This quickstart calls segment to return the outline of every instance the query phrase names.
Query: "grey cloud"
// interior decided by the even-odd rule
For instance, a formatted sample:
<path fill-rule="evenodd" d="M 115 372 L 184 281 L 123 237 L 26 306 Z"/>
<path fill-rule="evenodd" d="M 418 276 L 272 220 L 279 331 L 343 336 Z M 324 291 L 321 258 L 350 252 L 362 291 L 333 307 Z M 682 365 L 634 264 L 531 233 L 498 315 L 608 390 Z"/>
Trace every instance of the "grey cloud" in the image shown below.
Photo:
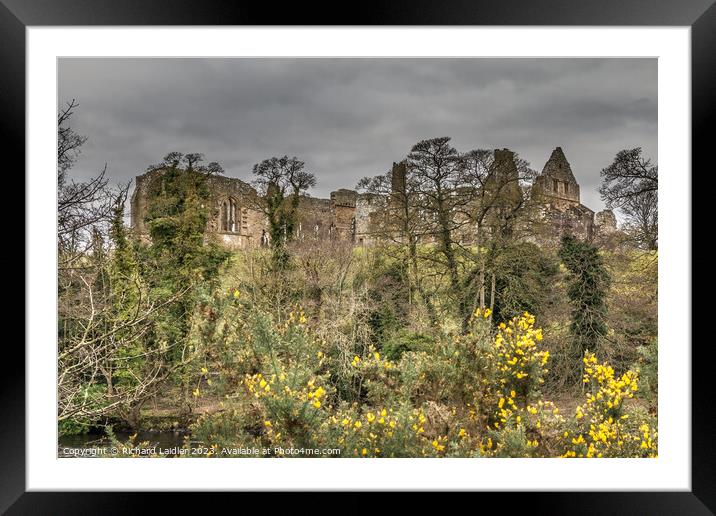
<path fill-rule="evenodd" d="M 230 176 L 251 180 L 251 165 L 269 156 L 286 154 L 299 156 L 316 175 L 319 183 L 313 194 L 323 197 L 339 187 L 353 187 L 360 177 L 382 173 L 407 154 L 416 140 L 449 134 L 458 149 L 511 147 L 540 171 L 554 146 L 562 146 L 582 187 L 583 202 L 594 210 L 603 208 L 598 194 L 599 172 L 621 148 L 640 146 L 655 160 L 657 155 L 657 60 L 653 59 L 88 59 L 60 59 L 58 101 L 76 98 L 80 104 L 72 125 L 89 138 L 72 173 L 78 179 L 88 178 L 107 163 L 110 176 L 118 183 L 130 180 L 170 151 L 203 152 L 208 160 L 221 162 Z"/>

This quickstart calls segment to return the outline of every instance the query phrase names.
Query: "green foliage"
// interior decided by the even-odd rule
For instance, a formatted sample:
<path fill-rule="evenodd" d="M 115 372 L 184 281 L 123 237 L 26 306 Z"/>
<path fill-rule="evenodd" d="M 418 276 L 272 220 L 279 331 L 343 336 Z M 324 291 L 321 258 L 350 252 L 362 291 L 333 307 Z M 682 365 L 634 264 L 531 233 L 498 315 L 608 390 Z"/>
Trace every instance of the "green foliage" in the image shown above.
<path fill-rule="evenodd" d="M 534 457 L 655 456 L 656 435 L 652 418 L 623 404 L 637 388 L 637 373 L 630 371 L 618 378 L 607 364 L 597 364 L 591 354 L 586 360 L 585 382 L 590 382 L 590 392 L 572 416 L 561 416 L 556 406 L 545 399 L 541 390 L 550 353 L 541 348 L 542 330 L 534 327 L 535 318 L 526 312 L 491 331 L 490 311 L 477 311 L 471 319 L 467 335 L 441 336 L 431 351 L 407 351 L 395 362 L 372 348 L 352 357 L 347 374 L 354 375 L 361 383 L 366 394 L 357 401 L 346 401 L 335 388 L 333 371 L 340 365 L 331 355 L 331 344 L 316 337 L 307 324 L 304 314 L 296 307 L 287 321 L 278 324 L 265 314 L 251 310 L 239 301 L 241 343 L 247 349 L 244 380 L 222 403 L 222 409 L 215 414 L 201 416 L 192 428 L 195 437 L 213 450 L 223 447 L 256 446 L 269 451 L 268 456 L 281 456 L 284 448 L 337 449 L 342 457 Z"/>
<path fill-rule="evenodd" d="M 106 391 L 106 387 L 100 384 L 85 383 L 81 387 L 79 395 L 86 399 L 86 412 L 98 412 L 107 404 Z M 90 417 L 79 415 L 63 419 L 58 422 L 58 430 L 60 436 L 82 434 L 87 432 L 93 424 L 97 422 L 98 417 Z"/>
<path fill-rule="evenodd" d="M 298 210 L 301 194 L 316 185 L 315 175 L 304 170 L 306 164 L 295 157 L 284 156 L 279 158 L 273 157 L 265 160 L 253 166 L 253 173 L 256 178 L 256 184 L 263 195 L 263 209 L 268 221 L 269 227 L 270 243 L 273 253 L 273 263 L 277 270 L 282 271 L 288 265 L 289 257 L 287 245 L 293 238 L 298 221 Z"/>
<path fill-rule="evenodd" d="M 146 222 L 152 243 L 148 250 L 148 256 L 151 261 L 145 269 L 145 275 L 155 298 L 161 300 L 177 297 L 168 316 L 157 323 L 157 338 L 172 344 L 182 341 L 188 332 L 190 315 L 202 292 L 210 290 L 220 268 L 229 256 L 229 252 L 210 241 L 205 243 L 205 230 L 208 216 L 209 192 L 206 184 L 209 174 L 206 170 L 190 166 L 180 168 L 176 159 L 168 162 L 162 173 L 152 184 L 148 199 Z M 181 347 L 175 346 L 175 354 L 181 353 Z"/>
<path fill-rule="evenodd" d="M 368 321 L 373 337 L 373 343 L 380 348 L 388 336 L 405 325 L 408 313 L 409 290 L 406 275 L 407 270 L 404 263 L 398 260 L 392 260 L 377 256 L 373 260 L 367 283 L 368 289 L 368 297 L 372 301 Z"/>
<path fill-rule="evenodd" d="M 89 424 L 85 422 L 72 418 L 68 419 L 62 420 L 58 422 L 58 431 L 60 437 L 66 436 L 77 435 L 86 433 L 89 429 Z"/>
<path fill-rule="evenodd" d="M 494 318 L 499 321 L 508 320 L 526 311 L 538 316 L 548 309 L 552 292 L 551 286 L 558 271 L 558 264 L 535 244 L 524 242 L 507 246 L 499 251 L 495 256 L 488 256 L 496 277 L 496 294 L 494 304 Z"/>
<path fill-rule="evenodd" d="M 191 409 L 189 399 L 189 385 L 195 375 L 190 363 L 198 356 L 196 346 L 188 341 L 194 311 L 199 307 L 216 285 L 219 271 L 231 254 L 205 235 L 210 199 L 207 181 L 211 174 L 220 172 L 218 165 L 198 166 L 202 156 L 194 154 L 183 156 L 179 153 L 170 153 L 165 159 L 160 175 L 152 182 L 148 198 L 146 223 L 152 241 L 146 253 L 149 262 L 142 268 L 154 302 L 167 304 L 167 309 L 156 316 L 152 334 L 149 338 L 150 345 L 166 350 L 166 358 L 174 368 L 174 377 L 180 386 L 181 398 L 181 418 L 186 420 Z M 178 164 L 183 160 L 186 166 L 182 168 Z"/>
<path fill-rule="evenodd" d="M 572 304 L 572 316 L 570 328 L 574 339 L 575 350 L 580 357 L 589 350 L 594 351 L 598 350 L 600 341 L 607 333 L 606 321 L 607 311 L 606 298 L 610 283 L 610 276 L 596 247 L 586 242 L 582 242 L 570 236 L 566 236 L 562 239 L 559 256 L 571 274 L 571 279 L 567 294 Z"/>
<path fill-rule="evenodd" d="M 639 386 L 639 395 L 645 399 L 655 408 L 658 395 L 658 339 L 654 339 L 651 343 L 638 348 L 639 359 L 633 368 L 638 371 L 641 379 Z"/>
<path fill-rule="evenodd" d="M 162 308 L 150 314 L 139 338 L 123 327 L 112 333 L 119 343 L 110 363 L 114 392 L 128 392 L 140 386 L 140 379 L 153 372 L 172 378 L 160 391 L 160 402 L 179 413 L 171 416 L 190 425 L 193 440 L 206 446 L 210 457 L 225 447 L 258 447 L 280 457 L 280 448 L 337 448 L 343 457 L 535 457 L 572 456 L 652 456 L 657 451 L 653 420 L 629 404 L 589 412 L 597 428 L 594 435 L 579 412 L 562 416 L 547 397 L 555 393 L 546 388 L 548 352 L 535 319 L 566 341 L 568 313 L 571 307 L 571 335 L 578 353 L 558 351 L 560 360 L 576 371 L 585 350 L 596 350 L 607 334 L 607 322 L 620 343 L 639 344 L 655 330 L 655 318 L 640 321 L 640 310 L 651 315 L 654 305 L 622 307 L 615 317 L 607 312 L 607 299 L 636 299 L 633 289 L 612 289 L 603 256 L 592 245 L 566 237 L 558 254 L 570 274 L 558 276 L 554 255 L 532 244 L 506 241 L 480 252 L 484 262 L 474 260 L 475 249 L 454 246 L 458 280 L 470 275 L 469 287 L 457 292 L 441 258 L 430 243 L 415 248 L 421 267 L 413 268 L 409 251 L 376 246 L 358 249 L 297 241 L 286 247 L 287 261 L 277 271 L 274 250 L 250 249 L 232 254 L 218 247 L 205 233 L 209 204 L 206 170 L 169 159 L 151 186 L 146 223 L 153 241 L 150 246 L 131 239 L 122 223 L 123 199 L 117 205 L 110 233 L 113 251 L 97 259 L 105 263 L 103 287 L 111 292 L 111 316 L 122 322 L 148 303 Z M 650 401 L 656 397 L 656 345 L 641 349 L 642 359 L 634 366 L 642 375 L 639 394 Z M 483 262 L 489 300 L 491 276 L 495 275 L 494 309 L 472 310 Z M 636 261 L 628 255 L 607 263 L 636 285 L 644 275 L 627 271 Z M 624 380 L 607 378 L 604 385 L 589 386 L 590 394 L 612 395 Z M 62 423 L 62 432 L 81 432 L 88 422 L 70 419 Z M 95 385 L 97 400 L 107 400 L 108 384 Z M 429 318 L 422 303 L 429 297 L 438 317 Z M 122 409 L 139 415 L 144 398 Z M 630 437 L 613 439 L 615 429 Z M 560 290 L 567 277 L 567 296 Z M 466 307 L 454 310 L 460 298 Z M 629 416 L 614 425 L 615 416 Z"/>
<path fill-rule="evenodd" d="M 388 359 L 396 361 L 400 360 L 404 353 L 413 351 L 416 352 L 429 352 L 433 350 L 436 343 L 435 339 L 432 335 L 420 332 L 414 332 L 403 329 L 384 341 L 381 351 Z"/>
<path fill-rule="evenodd" d="M 137 252 L 129 238 L 123 221 L 125 198 L 120 196 L 116 202 L 110 229 L 113 251 L 107 267 L 112 291 L 111 298 L 114 318 L 121 322 L 130 321 L 141 307 L 147 289 L 144 281 L 140 274 Z M 133 338 L 133 328 L 120 326 L 115 338 L 118 344 L 115 359 L 106 366 L 112 382 L 112 390 L 130 390 L 135 388 L 149 359 L 146 346 L 148 342 L 142 339 Z"/>

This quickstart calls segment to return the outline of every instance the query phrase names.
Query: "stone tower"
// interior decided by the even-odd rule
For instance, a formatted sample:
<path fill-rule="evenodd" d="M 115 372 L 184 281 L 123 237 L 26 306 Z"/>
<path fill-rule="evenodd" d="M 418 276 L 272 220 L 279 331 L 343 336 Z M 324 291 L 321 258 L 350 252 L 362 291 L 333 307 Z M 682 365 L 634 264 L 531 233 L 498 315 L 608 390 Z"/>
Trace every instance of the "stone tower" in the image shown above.
<path fill-rule="evenodd" d="M 507 208 L 511 208 L 521 203 L 523 199 L 522 191 L 520 187 L 519 179 L 519 175 L 514 157 L 514 153 L 508 149 L 494 149 L 494 159 L 490 167 L 488 178 L 485 183 L 486 190 L 492 190 L 492 194 L 498 196 L 497 205 Z"/>
<path fill-rule="evenodd" d="M 332 232 L 335 232 L 334 237 L 343 240 L 353 240 L 356 232 L 355 223 L 356 202 L 358 195 L 356 191 L 347 189 L 340 189 L 330 193 L 330 198 L 332 225 Z"/>
<path fill-rule="evenodd" d="M 406 181 L 407 165 L 405 161 L 402 161 L 398 163 L 393 163 L 391 171 L 391 190 L 394 195 L 406 195 Z"/>
<path fill-rule="evenodd" d="M 571 207 L 580 205 L 580 191 L 579 186 L 572 172 L 571 167 L 564 154 L 561 147 L 556 147 L 553 151 L 549 159 L 546 163 L 541 173 L 536 179 L 534 186 L 534 192 L 545 202 L 549 202 L 559 209 L 563 210 Z"/>

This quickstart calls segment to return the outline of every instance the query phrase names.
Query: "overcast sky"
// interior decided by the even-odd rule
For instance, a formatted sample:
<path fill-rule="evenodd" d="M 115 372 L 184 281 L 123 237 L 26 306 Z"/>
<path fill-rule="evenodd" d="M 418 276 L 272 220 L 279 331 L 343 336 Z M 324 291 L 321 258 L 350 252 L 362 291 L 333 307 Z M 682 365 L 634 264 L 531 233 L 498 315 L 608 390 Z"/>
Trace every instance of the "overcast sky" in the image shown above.
<path fill-rule="evenodd" d="M 657 162 L 657 59 L 143 59 L 64 59 L 59 60 L 59 103 L 75 98 L 80 104 L 70 125 L 89 138 L 71 175 L 80 180 L 92 176 L 106 164 L 113 183 L 131 180 L 171 151 L 204 153 L 207 161 L 219 161 L 228 175 L 250 181 L 252 165 L 263 159 L 286 154 L 299 157 L 316 176 L 319 184 L 311 193 L 322 198 L 337 188 L 353 188 L 360 178 L 386 172 L 394 161 L 402 160 L 417 140 L 450 135 L 457 150 L 511 148 L 540 172 L 554 147 L 561 145 L 581 186 L 582 202 L 596 211 L 604 207 L 598 195 L 599 173 L 621 149 L 639 146 Z"/>

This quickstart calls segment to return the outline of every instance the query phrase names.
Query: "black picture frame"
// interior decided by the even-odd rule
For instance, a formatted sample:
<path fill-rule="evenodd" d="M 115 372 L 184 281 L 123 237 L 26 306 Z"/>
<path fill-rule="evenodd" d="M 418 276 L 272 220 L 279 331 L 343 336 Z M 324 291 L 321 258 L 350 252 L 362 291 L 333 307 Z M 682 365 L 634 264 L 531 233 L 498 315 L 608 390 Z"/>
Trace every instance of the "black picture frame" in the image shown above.
<path fill-rule="evenodd" d="M 707 161 L 711 150 L 708 128 L 716 119 L 716 0 L 494 0 L 432 1 L 359 2 L 340 13 L 337 4 L 297 2 L 280 6 L 255 2 L 207 0 L 0 0 L 0 126 L 7 170 L 25 171 L 25 30 L 27 26 L 75 25 L 416 25 L 691 26 L 692 119 L 692 170 L 713 169 L 713 161 Z M 707 382 L 713 374 L 708 357 L 710 342 L 684 334 L 684 342 L 668 343 L 692 350 L 692 490 L 688 492 L 586 492 L 483 493 L 479 496 L 510 501 L 510 508 L 528 510 L 537 514 L 714 514 L 716 510 L 716 412 L 708 401 L 714 388 Z M 25 352 L 8 340 L 3 350 L 5 367 L 0 375 L 0 511 L 9 514 L 112 514 L 143 513 L 148 497 L 161 496 L 163 514 L 188 507 L 188 494 L 157 495 L 118 493 L 25 492 L 25 367 Z M 210 506 L 218 510 L 228 493 L 211 495 Z M 23 182 L 19 182 L 16 192 L 24 192 Z M 692 196 L 694 205 L 702 204 Z"/>

